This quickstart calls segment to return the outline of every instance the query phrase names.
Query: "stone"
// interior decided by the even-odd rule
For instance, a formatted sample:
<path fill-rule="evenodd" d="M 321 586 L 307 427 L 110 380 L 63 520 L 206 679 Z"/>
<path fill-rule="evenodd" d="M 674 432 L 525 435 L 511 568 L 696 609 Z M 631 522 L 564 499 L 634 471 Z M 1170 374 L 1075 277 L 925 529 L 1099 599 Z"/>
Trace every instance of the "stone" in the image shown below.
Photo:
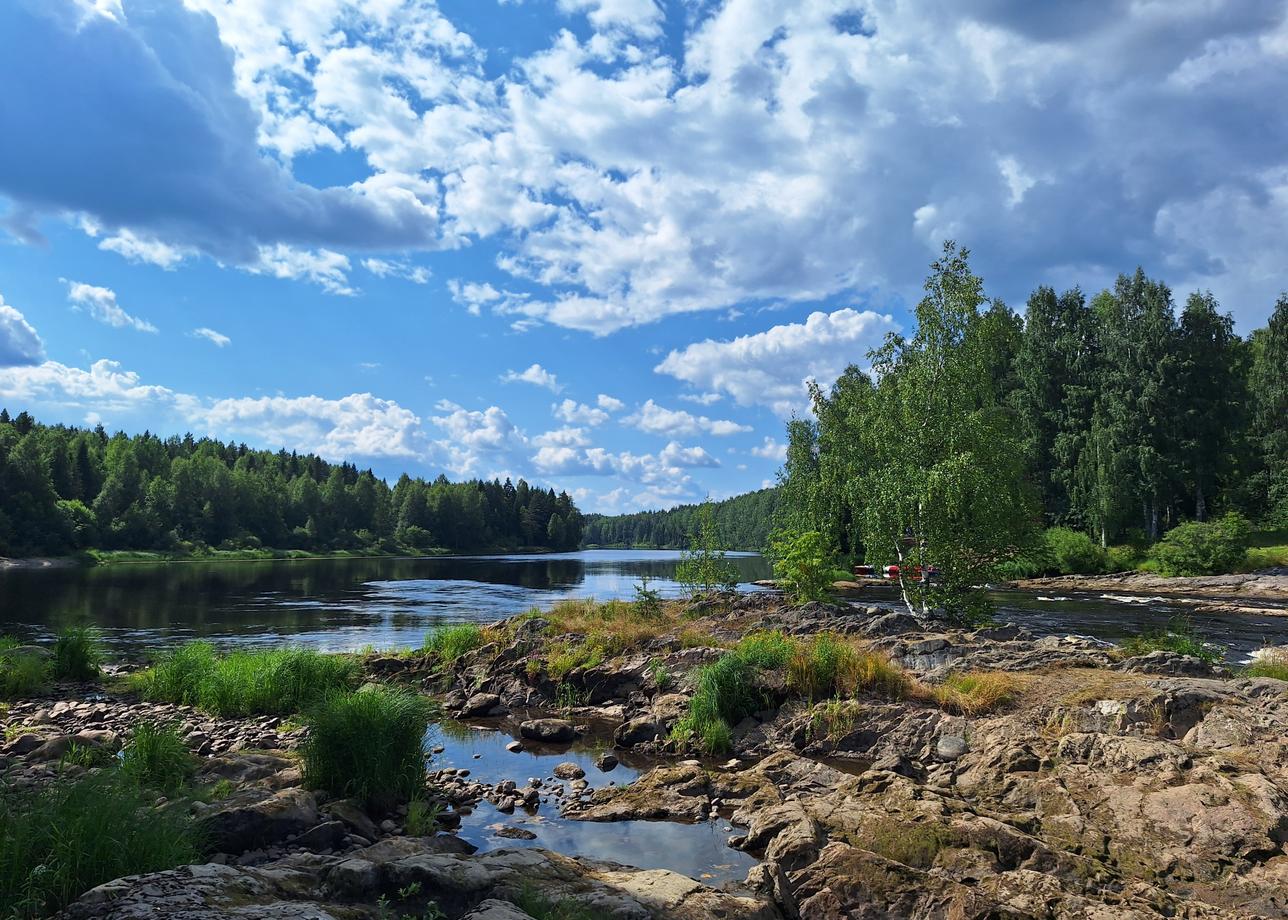
<path fill-rule="evenodd" d="M 319 810 L 314 796 L 306 790 L 294 788 L 280 791 L 259 799 L 249 799 L 244 795 L 237 795 L 223 803 L 214 811 L 202 817 L 198 826 L 212 850 L 235 855 L 279 841 L 312 828 L 319 823 Z"/>
<path fill-rule="evenodd" d="M 483 901 L 469 913 L 464 916 L 461 920 L 534 920 L 531 916 L 510 902 L 496 899 L 490 898 Z"/>
<path fill-rule="evenodd" d="M 537 834 L 524 828 L 510 825 L 507 825 L 496 831 L 496 836 L 508 839 L 533 840 L 537 838 Z"/>
<path fill-rule="evenodd" d="M 346 833 L 346 825 L 340 821 L 334 820 L 321 823 L 304 832 L 291 841 L 294 845 L 315 851 L 332 849 L 339 845 Z"/>
<path fill-rule="evenodd" d="M 609 772 L 616 768 L 619 764 L 618 758 L 614 755 L 610 753 L 605 753 L 600 755 L 596 762 L 596 767 L 603 772 Z"/>
<path fill-rule="evenodd" d="M 506 744 L 505 748 L 508 752 L 515 753 L 523 752 L 524 748 L 521 742 L 517 740 L 513 740 Z"/>
<path fill-rule="evenodd" d="M 943 734 L 936 743 L 935 752 L 938 757 L 947 761 L 957 760 L 970 750 L 966 741 L 962 736 Z"/>
<path fill-rule="evenodd" d="M 553 775 L 558 778 L 568 780 L 575 780 L 580 779 L 585 776 L 585 771 L 577 764 L 573 762 L 562 762 L 554 767 L 553 771 Z"/>
<path fill-rule="evenodd" d="M 497 709 L 503 709 L 500 696 L 493 693 L 476 693 L 469 697 L 460 709 L 459 714 L 465 717 L 490 715 Z"/>
<path fill-rule="evenodd" d="M 648 717 L 640 717 L 623 723 L 614 731 L 614 742 L 617 747 L 627 748 L 639 744 L 656 740 L 662 733 L 662 729 L 658 722 Z"/>
<path fill-rule="evenodd" d="M 520 733 L 523 738 L 548 743 L 566 743 L 575 740 L 577 733 L 575 728 L 571 722 L 561 719 L 546 718 L 523 721 L 520 725 Z"/>
<path fill-rule="evenodd" d="M 343 823 L 353 833 L 371 841 L 380 836 L 376 825 L 359 803 L 350 799 L 340 799 L 328 803 L 320 810 L 325 814 Z"/>

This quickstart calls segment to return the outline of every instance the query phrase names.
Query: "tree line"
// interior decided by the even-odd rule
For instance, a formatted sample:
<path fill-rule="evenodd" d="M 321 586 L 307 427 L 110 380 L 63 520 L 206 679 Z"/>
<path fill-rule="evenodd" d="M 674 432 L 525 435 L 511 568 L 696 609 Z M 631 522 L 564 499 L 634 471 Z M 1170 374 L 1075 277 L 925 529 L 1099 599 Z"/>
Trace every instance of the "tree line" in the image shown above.
<path fill-rule="evenodd" d="M 533 487 L 524 480 L 450 482 L 441 476 L 431 481 L 402 475 L 392 488 L 382 479 L 349 463 L 331 463 L 313 454 L 258 450 L 209 438 L 109 435 L 101 425 L 91 429 L 37 423 L 26 411 L 14 417 L 0 409 L 0 555 L 51 555 L 91 548 L 187 552 L 218 549 L 373 550 L 391 552 L 413 550 L 574 549 L 582 542 L 583 518 L 568 493 Z"/>
<path fill-rule="evenodd" d="M 733 549 L 759 551 L 767 545 L 779 495 L 775 488 L 766 488 L 717 502 L 681 505 L 668 510 L 650 511 L 611 516 L 592 514 L 586 516 L 584 543 L 588 546 L 681 549 L 690 548 L 694 536 L 702 529 L 704 508 L 711 513 L 710 525 L 720 545 Z"/>
<path fill-rule="evenodd" d="M 1288 526 L 1288 295 L 1280 296 L 1267 325 L 1242 338 L 1210 292 L 1191 292 L 1178 312 L 1170 287 L 1138 269 L 1090 298 L 1076 287 L 1060 293 L 1046 285 L 1034 290 L 1022 315 L 983 294 L 983 282 L 969 271 L 965 252 L 950 246 L 933 268 L 913 339 L 894 337 L 870 356 L 870 373 L 851 365 L 829 390 L 812 389 L 812 416 L 790 421 L 788 455 L 780 477 L 779 526 L 824 534 L 833 548 L 852 558 L 889 556 L 904 539 L 868 553 L 875 507 L 917 495 L 907 508 L 888 507 L 888 522 L 908 521 L 943 497 L 942 513 L 962 528 L 986 531 L 999 504 L 1031 508 L 1032 524 L 1082 531 L 1103 546 L 1116 542 L 1152 543 L 1173 526 L 1232 511 L 1279 526 Z M 892 444 L 911 458 L 911 466 L 880 455 Z M 987 482 L 966 469 L 967 462 L 994 468 Z"/>

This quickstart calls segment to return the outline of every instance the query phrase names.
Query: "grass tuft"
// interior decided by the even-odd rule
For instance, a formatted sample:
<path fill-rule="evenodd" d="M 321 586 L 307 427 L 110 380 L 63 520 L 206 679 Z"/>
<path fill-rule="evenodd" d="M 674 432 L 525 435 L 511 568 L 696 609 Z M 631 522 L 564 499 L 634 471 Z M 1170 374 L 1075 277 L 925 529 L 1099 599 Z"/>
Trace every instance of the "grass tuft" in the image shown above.
<path fill-rule="evenodd" d="M 1244 669 L 1243 674 L 1249 677 L 1268 677 L 1288 681 L 1288 649 L 1280 648 L 1262 650 L 1253 662 Z"/>
<path fill-rule="evenodd" d="M 197 761 L 174 726 L 143 722 L 136 727 L 122 753 L 122 769 L 141 785 L 171 792 L 185 787 L 195 772 Z"/>
<path fill-rule="evenodd" d="M 466 654 L 482 646 L 485 640 L 483 630 L 475 624 L 461 624 L 440 627 L 426 634 L 421 650 L 439 658 L 444 664 L 451 665 Z"/>
<path fill-rule="evenodd" d="M 512 902 L 534 920 L 596 920 L 600 915 L 588 906 L 569 898 L 553 899 L 543 894 L 530 884 L 525 882 Z"/>
<path fill-rule="evenodd" d="M 82 681 L 95 680 L 100 676 L 100 666 L 102 662 L 102 653 L 97 631 L 87 626 L 75 626 L 64 629 L 59 633 L 53 646 L 50 669 L 54 679 L 78 680 Z"/>
<path fill-rule="evenodd" d="M 938 685 L 931 689 L 931 697 L 944 710 L 958 715 L 975 716 L 991 712 L 1012 701 L 1023 687 L 1021 680 L 1011 673 L 998 671 L 952 672 Z"/>
<path fill-rule="evenodd" d="M 1179 618 L 1173 618 L 1165 630 L 1149 632 L 1130 638 L 1120 643 L 1119 648 L 1123 657 L 1133 657 L 1159 650 L 1164 650 L 1195 657 L 1213 663 L 1218 663 L 1224 658 L 1223 651 L 1220 647 L 1207 642 L 1196 632 L 1190 620 Z"/>
<path fill-rule="evenodd" d="M 308 734 L 300 750 L 305 784 L 339 796 L 356 798 L 375 811 L 385 811 L 399 802 L 410 800 L 423 789 L 427 757 L 423 743 L 431 713 L 429 701 L 420 695 L 397 689 L 372 688 L 350 693 L 333 693 L 306 714 Z"/>
<path fill-rule="evenodd" d="M 0 654 L 0 698 L 13 700 L 34 696 L 47 686 L 49 679 L 49 667 L 44 658 L 36 653 L 24 653 L 11 649 Z"/>

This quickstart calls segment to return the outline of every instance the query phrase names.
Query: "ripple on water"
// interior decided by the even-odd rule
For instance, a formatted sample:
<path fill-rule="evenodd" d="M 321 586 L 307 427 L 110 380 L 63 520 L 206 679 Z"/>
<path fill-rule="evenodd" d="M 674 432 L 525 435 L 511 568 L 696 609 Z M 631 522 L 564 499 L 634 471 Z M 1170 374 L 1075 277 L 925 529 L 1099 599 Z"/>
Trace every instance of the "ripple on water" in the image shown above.
<path fill-rule="evenodd" d="M 727 846 L 728 837 L 744 831 L 722 818 L 695 824 L 667 821 L 584 822 L 561 818 L 554 797 L 533 814 L 519 808 L 506 815 L 484 800 L 470 814 L 464 815 L 458 835 L 483 850 L 517 846 L 540 847 L 568 855 L 602 859 L 647 869 L 668 869 L 716 886 L 730 881 L 740 882 L 758 861 L 753 856 Z M 430 747 L 442 745 L 446 750 L 433 756 L 431 769 L 462 768 L 470 770 L 470 778 L 490 785 L 512 779 L 522 787 L 530 777 L 538 777 L 545 783 L 557 764 L 571 761 L 582 768 L 592 788 L 632 782 L 650 765 L 645 761 L 623 762 L 611 771 L 600 770 L 595 763 L 606 747 L 583 741 L 568 745 L 534 747 L 525 740 L 525 750 L 514 754 L 504 748 L 515 736 L 496 728 L 448 721 L 432 727 L 425 743 Z M 518 827 L 537 835 L 528 841 L 497 836 L 504 827 Z"/>

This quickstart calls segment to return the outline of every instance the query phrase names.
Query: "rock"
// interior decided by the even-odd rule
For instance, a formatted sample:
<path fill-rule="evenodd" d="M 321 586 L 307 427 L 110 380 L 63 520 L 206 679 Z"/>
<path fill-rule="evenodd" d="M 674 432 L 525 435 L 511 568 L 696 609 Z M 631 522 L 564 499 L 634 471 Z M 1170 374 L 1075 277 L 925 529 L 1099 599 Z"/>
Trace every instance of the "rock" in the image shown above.
<path fill-rule="evenodd" d="M 343 822 L 334 820 L 319 824 L 295 838 L 292 842 L 296 846 L 315 851 L 332 849 L 338 846 L 346 834 L 346 826 Z"/>
<path fill-rule="evenodd" d="M 492 693 L 476 693 L 468 698 L 459 711 L 459 715 L 466 717 L 490 715 L 496 710 L 504 710 L 499 695 Z"/>
<path fill-rule="evenodd" d="M 867 636 L 892 636 L 918 632 L 923 628 L 920 622 L 913 616 L 905 612 L 896 611 L 876 617 L 863 626 L 862 631 Z"/>
<path fill-rule="evenodd" d="M 380 835 L 375 823 L 366 812 L 356 801 L 349 799 L 342 799 L 327 803 L 320 811 L 343 823 L 352 833 L 370 840 L 374 840 Z"/>
<path fill-rule="evenodd" d="M 938 757 L 947 761 L 957 760 L 969 750 L 966 740 L 961 736 L 945 734 L 940 736 L 936 743 L 935 752 Z"/>
<path fill-rule="evenodd" d="M 1 749 L 5 755 L 18 756 L 29 754 L 47 743 L 47 739 L 35 733 L 26 732 L 18 735 Z"/>
<path fill-rule="evenodd" d="M 575 740 L 577 733 L 572 723 L 566 720 L 546 718 L 525 721 L 520 724 L 520 733 L 523 738 L 548 743 L 566 743 Z"/>
<path fill-rule="evenodd" d="M 627 748 L 643 743 L 653 741 L 662 735 L 662 728 L 656 721 L 647 717 L 641 717 L 626 722 L 618 726 L 614 734 L 614 742 L 618 747 Z"/>
<path fill-rule="evenodd" d="M 469 913 L 464 916 L 461 920 L 534 920 L 531 916 L 508 901 L 490 898 L 483 901 Z"/>
<path fill-rule="evenodd" d="M 537 838 L 537 834 L 527 829 L 511 825 L 507 825 L 496 831 L 496 836 L 509 839 L 529 840 L 533 840 Z"/>
<path fill-rule="evenodd" d="M 279 841 L 312 828 L 319 823 L 319 812 L 315 798 L 310 792 L 300 789 L 287 789 L 257 800 L 247 800 L 246 795 L 238 795 L 224 803 L 200 820 L 200 829 L 211 850 L 235 855 Z"/>
<path fill-rule="evenodd" d="M 619 764 L 618 758 L 610 753 L 603 753 L 596 761 L 596 767 L 602 771 L 609 772 L 616 768 Z"/>
<path fill-rule="evenodd" d="M 521 742 L 517 740 L 514 740 L 506 744 L 505 748 L 508 752 L 515 753 L 523 752 L 524 748 Z"/>
<path fill-rule="evenodd" d="M 580 766 L 573 762 L 562 762 L 554 767 L 552 772 L 555 777 L 567 780 L 575 780 L 580 779 L 585 776 L 585 772 Z"/>
<path fill-rule="evenodd" d="M 1160 649 L 1141 655 L 1131 657 L 1114 666 L 1114 670 L 1136 673 L 1175 676 L 1200 677 L 1212 677 L 1217 671 L 1210 662 L 1200 658 Z"/>

